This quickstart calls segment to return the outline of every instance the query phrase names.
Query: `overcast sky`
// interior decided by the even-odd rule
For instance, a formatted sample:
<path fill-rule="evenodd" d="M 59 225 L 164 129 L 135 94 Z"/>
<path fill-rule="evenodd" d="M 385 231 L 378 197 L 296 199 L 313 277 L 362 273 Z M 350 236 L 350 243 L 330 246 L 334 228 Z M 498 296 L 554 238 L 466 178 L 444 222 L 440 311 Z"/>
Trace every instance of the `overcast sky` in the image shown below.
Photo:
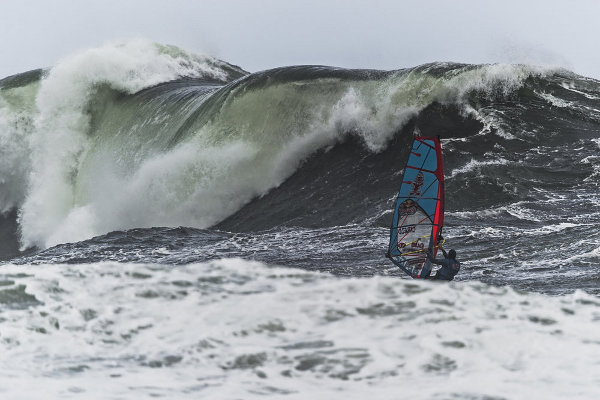
<path fill-rule="evenodd" d="M 565 67 L 583 75 L 600 78 L 600 0 L 504 0 L 498 1 L 482 0 L 213 0 L 0 0 L 0 78 L 35 68 L 51 66 L 63 57 L 79 50 L 99 46 L 110 40 L 144 37 L 156 42 L 176 45 L 189 51 L 212 55 L 251 71 L 296 64 L 322 64 L 342 67 L 388 69 L 408 67 L 434 61 L 449 61 L 473 63 L 511 62 Z"/>

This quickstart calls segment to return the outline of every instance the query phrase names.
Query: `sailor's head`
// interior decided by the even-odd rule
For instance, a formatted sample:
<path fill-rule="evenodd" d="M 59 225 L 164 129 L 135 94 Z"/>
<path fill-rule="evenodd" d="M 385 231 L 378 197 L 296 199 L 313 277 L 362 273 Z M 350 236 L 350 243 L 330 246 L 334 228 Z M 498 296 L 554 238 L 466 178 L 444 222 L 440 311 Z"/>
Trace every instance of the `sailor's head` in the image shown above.
<path fill-rule="evenodd" d="M 448 253 L 449 258 L 454 259 L 456 258 L 456 251 L 453 249 L 451 249 Z"/>

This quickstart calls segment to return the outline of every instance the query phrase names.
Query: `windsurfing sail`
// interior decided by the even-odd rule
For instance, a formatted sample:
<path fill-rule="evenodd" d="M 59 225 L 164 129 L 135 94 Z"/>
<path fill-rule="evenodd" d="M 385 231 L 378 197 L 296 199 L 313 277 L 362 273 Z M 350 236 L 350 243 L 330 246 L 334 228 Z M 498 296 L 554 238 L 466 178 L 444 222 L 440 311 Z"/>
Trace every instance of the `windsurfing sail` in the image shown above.
<path fill-rule="evenodd" d="M 395 265 L 414 278 L 423 279 L 427 277 L 431 270 L 431 264 L 426 255 L 427 250 L 431 250 L 435 257 L 443 226 L 444 212 L 444 179 L 441 143 L 439 138 L 421 137 L 416 137 L 413 142 L 410 154 L 405 167 L 399 192 L 396 200 L 391 228 L 389 247 L 387 255 Z"/>

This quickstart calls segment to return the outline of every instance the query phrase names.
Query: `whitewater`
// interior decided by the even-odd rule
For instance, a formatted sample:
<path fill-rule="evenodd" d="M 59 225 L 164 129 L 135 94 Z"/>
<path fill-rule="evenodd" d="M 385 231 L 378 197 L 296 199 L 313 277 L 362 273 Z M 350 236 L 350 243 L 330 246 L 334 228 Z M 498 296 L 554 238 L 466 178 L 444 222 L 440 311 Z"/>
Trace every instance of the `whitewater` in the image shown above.
<path fill-rule="evenodd" d="M 66 56 L 54 66 L 0 79 L 0 395 L 9 399 L 52 398 L 209 398 L 214 399 L 301 398 L 533 399 L 594 399 L 600 397 L 600 340 L 600 82 L 564 70 L 522 65 L 473 65 L 440 62 L 390 71 L 348 69 L 325 66 L 292 66 L 251 73 L 213 57 L 189 53 L 177 47 L 138 39 L 111 43 Z M 457 251 L 464 268 L 450 284 L 413 281 L 385 259 L 392 209 L 413 135 L 441 136 L 446 176 L 446 242 Z"/>

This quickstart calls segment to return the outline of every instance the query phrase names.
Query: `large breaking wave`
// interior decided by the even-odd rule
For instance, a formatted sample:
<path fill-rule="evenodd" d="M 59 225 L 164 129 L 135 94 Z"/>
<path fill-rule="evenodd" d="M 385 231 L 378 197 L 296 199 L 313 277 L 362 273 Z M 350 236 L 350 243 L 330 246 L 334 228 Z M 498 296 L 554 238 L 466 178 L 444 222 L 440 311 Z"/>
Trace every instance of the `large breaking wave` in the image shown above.
<path fill-rule="evenodd" d="M 210 57 L 193 55 L 176 48 L 137 40 L 110 44 L 67 57 L 51 69 L 21 74 L 0 80 L 0 208 L 5 229 L 14 230 L 11 219 L 17 218 L 21 249 L 81 240 L 111 231 L 152 226 L 188 226 L 204 228 L 220 223 L 221 229 L 260 229 L 287 223 L 312 226 L 340 224 L 381 217 L 397 184 L 400 163 L 412 134 L 441 135 L 446 141 L 449 184 L 454 193 L 448 204 L 455 211 L 494 206 L 507 199 L 528 199 L 567 179 L 597 183 L 600 162 L 595 151 L 577 153 L 577 160 L 543 150 L 571 144 L 580 149 L 584 140 L 598 140 L 600 86 L 597 82 L 571 73 L 520 65 L 472 65 L 437 63 L 393 71 L 353 70 L 319 66 L 284 67 L 250 74 L 237 67 Z M 530 162 L 527 179 L 521 176 L 523 162 Z M 317 218 L 308 207 L 321 207 Z M 554 165 L 549 171 L 541 169 L 543 162 Z M 548 182 L 533 190 L 531 182 Z M 542 129 L 552 118 L 552 130 Z M 243 208 L 259 195 L 264 197 Z"/>

